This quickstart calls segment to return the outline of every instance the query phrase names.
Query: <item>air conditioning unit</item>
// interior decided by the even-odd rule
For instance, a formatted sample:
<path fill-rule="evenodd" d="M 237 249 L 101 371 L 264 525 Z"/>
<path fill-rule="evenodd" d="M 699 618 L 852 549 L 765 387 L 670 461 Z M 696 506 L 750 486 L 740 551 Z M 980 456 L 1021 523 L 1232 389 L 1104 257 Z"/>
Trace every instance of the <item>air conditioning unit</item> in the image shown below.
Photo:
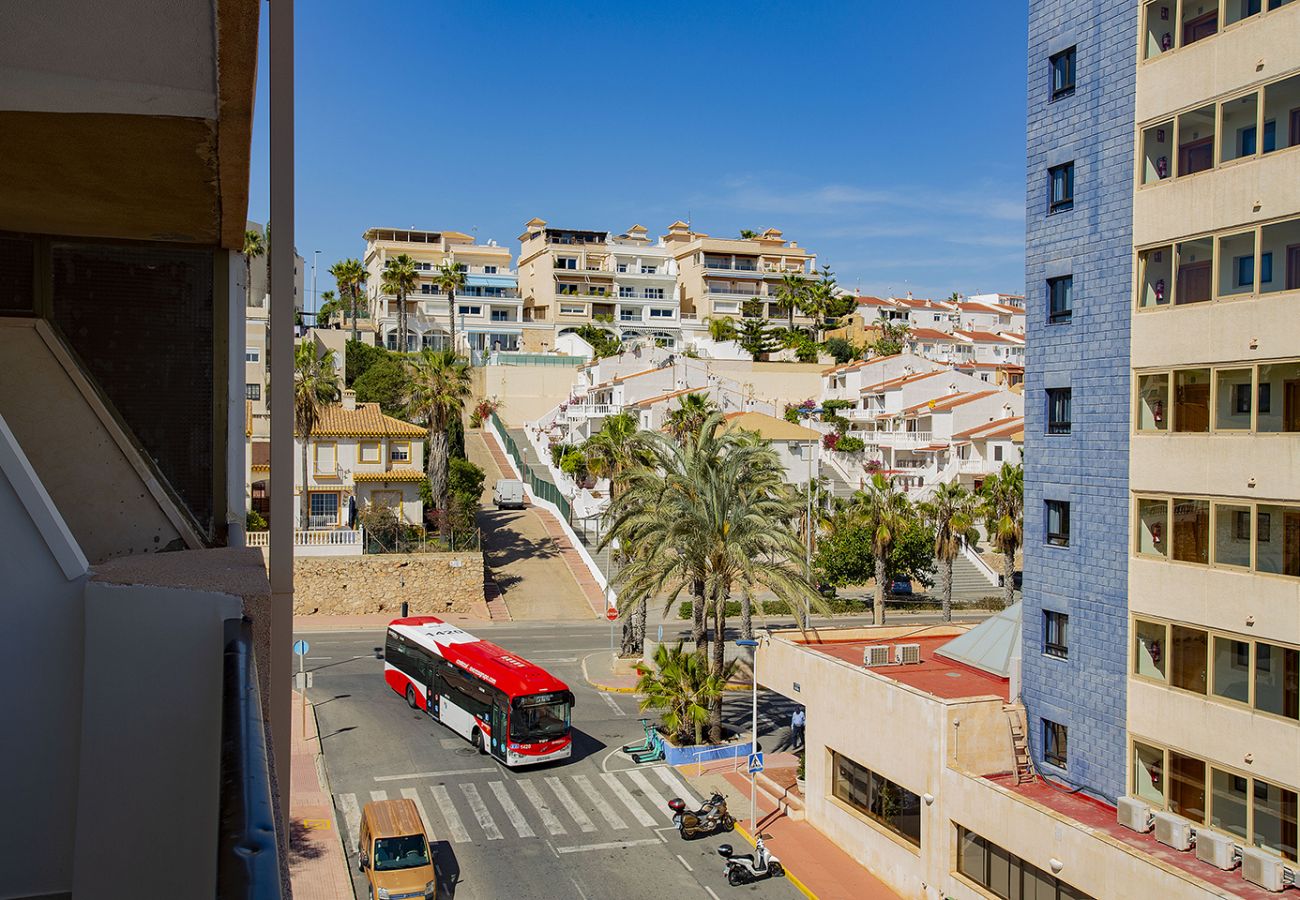
<path fill-rule="evenodd" d="M 1152 829 L 1152 813 L 1149 804 L 1132 797 L 1120 797 L 1117 802 L 1117 820 L 1120 825 L 1140 833 L 1146 833 Z"/>
<path fill-rule="evenodd" d="M 1270 891 L 1279 892 L 1286 886 L 1285 867 L 1282 859 L 1257 848 L 1250 847 L 1242 849 L 1242 877 L 1251 883 Z"/>
<path fill-rule="evenodd" d="M 1156 841 L 1181 851 L 1186 851 L 1192 848 L 1195 838 L 1195 834 L 1191 822 L 1175 814 L 1162 811 L 1153 814 Z"/>
<path fill-rule="evenodd" d="M 866 667 L 876 667 L 892 665 L 892 661 L 890 657 L 890 647 L 887 645 L 872 645 L 864 648 L 864 654 L 863 665 Z"/>
<path fill-rule="evenodd" d="M 914 664 L 919 664 L 921 661 L 921 649 L 919 644 L 915 643 L 909 644 L 899 644 L 895 646 L 895 663 L 899 665 Z"/>
<path fill-rule="evenodd" d="M 1237 848 L 1234 840 L 1231 836 L 1206 829 L 1197 829 L 1195 847 L 1196 857 L 1200 860 L 1225 871 L 1233 869 L 1237 864 Z"/>

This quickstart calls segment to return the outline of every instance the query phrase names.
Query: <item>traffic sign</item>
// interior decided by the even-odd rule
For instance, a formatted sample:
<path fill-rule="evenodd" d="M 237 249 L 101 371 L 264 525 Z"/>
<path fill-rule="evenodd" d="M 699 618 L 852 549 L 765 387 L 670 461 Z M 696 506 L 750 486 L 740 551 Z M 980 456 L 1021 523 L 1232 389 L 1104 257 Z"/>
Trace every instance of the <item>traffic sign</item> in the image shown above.
<path fill-rule="evenodd" d="M 664 630 L 662 624 L 659 624 L 657 631 L 657 643 L 662 643 L 663 641 Z"/>
<path fill-rule="evenodd" d="M 749 755 L 748 766 L 748 770 L 750 774 L 756 774 L 762 772 L 764 768 L 763 753 L 760 751 Z"/>
<path fill-rule="evenodd" d="M 606 616 L 607 619 L 612 622 L 618 619 L 619 615 L 617 608 L 613 606 L 607 607 Z"/>
<path fill-rule="evenodd" d="M 300 639 L 293 643 L 293 651 L 296 655 L 304 657 L 309 650 L 309 644 L 306 640 Z"/>

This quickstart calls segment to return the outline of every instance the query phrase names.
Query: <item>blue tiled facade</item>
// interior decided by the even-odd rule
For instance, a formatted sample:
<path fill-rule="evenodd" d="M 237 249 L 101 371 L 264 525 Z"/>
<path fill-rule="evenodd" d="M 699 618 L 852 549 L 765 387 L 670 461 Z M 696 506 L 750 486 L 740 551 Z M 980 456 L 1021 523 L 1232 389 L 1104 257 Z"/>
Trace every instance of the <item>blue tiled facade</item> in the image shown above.
<path fill-rule="evenodd" d="M 1124 793 L 1127 605 L 1128 466 L 1134 89 L 1138 4 L 1132 0 L 1030 0 L 1028 46 L 1027 199 L 1026 295 L 1028 340 L 1026 378 L 1023 697 L 1028 713 L 1031 753 L 1040 771 L 1112 801 Z M 1047 279 L 1066 275 L 1073 277 L 1073 314 L 1068 324 L 1047 324 Z M 1052 101 L 1049 57 L 1072 46 L 1077 47 L 1076 88 L 1072 94 Z M 1061 611 L 1069 615 L 1068 660 L 1043 655 L 1043 610 Z M 1049 168 L 1074 161 L 1074 208 L 1049 214 Z M 1047 434 L 1045 389 L 1071 388 L 1071 434 Z M 1068 726 L 1068 757 L 1065 771 L 1044 762 L 1042 720 Z M 1046 544 L 1045 500 L 1070 502 L 1069 547 Z"/>

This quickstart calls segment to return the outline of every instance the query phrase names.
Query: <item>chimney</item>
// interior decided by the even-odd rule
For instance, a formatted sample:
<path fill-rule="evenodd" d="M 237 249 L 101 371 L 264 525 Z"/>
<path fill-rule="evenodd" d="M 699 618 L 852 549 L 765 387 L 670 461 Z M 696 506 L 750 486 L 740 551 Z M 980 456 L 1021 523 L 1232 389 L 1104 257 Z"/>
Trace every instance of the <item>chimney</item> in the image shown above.
<path fill-rule="evenodd" d="M 342 390 L 342 407 L 344 410 L 353 411 L 356 409 L 356 391 L 349 389 Z"/>

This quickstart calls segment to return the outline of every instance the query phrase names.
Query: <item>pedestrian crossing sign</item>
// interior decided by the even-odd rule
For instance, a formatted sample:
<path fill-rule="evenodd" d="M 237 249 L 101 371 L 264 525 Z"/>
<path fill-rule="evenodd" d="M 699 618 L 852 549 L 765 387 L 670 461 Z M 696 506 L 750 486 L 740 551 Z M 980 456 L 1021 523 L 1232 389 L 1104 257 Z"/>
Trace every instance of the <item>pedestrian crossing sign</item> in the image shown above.
<path fill-rule="evenodd" d="M 764 768 L 763 752 L 757 752 L 749 755 L 748 770 L 750 774 L 756 774 L 762 772 Z"/>

